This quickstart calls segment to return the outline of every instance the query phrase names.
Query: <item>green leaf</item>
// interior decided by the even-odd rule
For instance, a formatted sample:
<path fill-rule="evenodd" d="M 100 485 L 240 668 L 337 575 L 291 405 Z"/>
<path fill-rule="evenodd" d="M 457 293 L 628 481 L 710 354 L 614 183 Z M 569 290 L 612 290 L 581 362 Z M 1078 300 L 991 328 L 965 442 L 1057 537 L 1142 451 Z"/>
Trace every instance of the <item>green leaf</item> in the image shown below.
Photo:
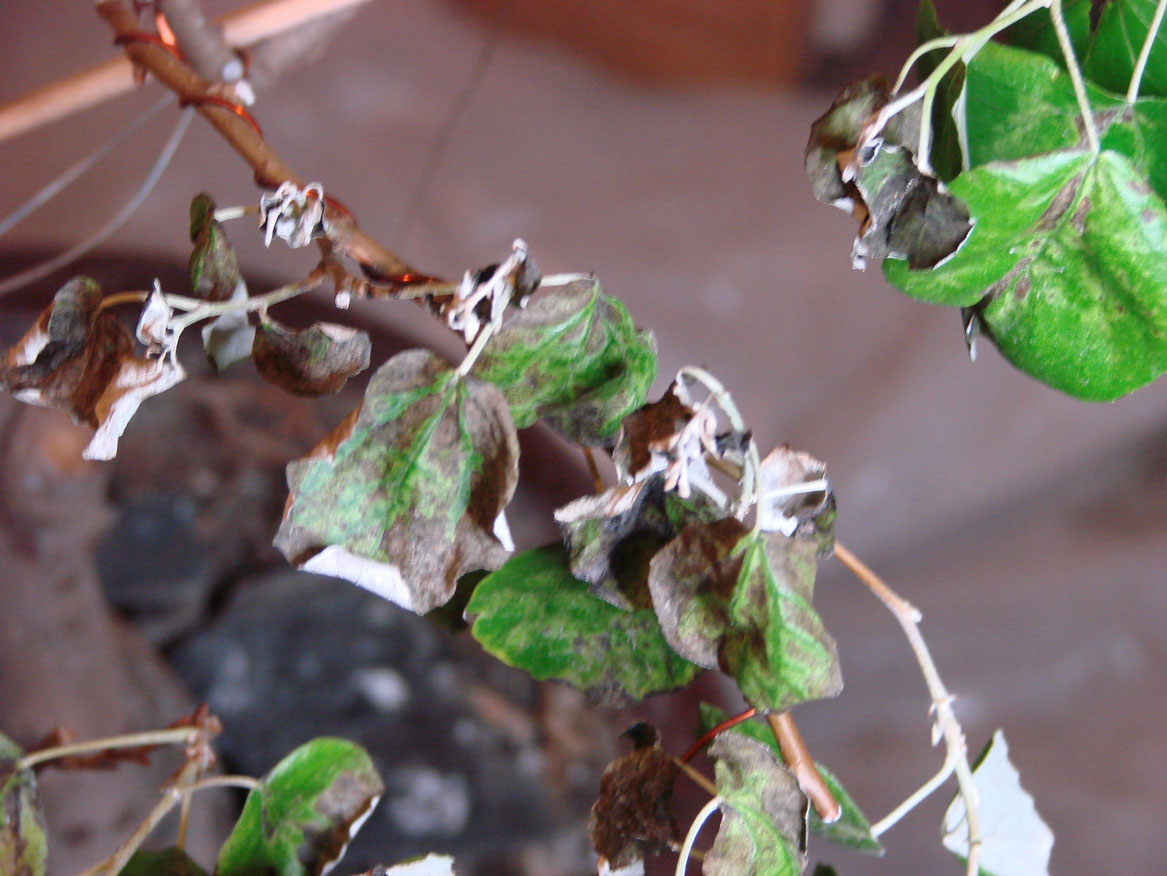
<path fill-rule="evenodd" d="M 513 493 L 517 479 L 518 444 L 506 401 L 493 385 L 474 378 L 462 378 L 433 353 L 420 350 L 398 354 L 382 366 L 370 380 L 362 407 L 304 458 L 287 466 L 291 500 L 274 543 L 289 560 L 304 570 L 343 577 L 417 613 L 424 614 L 451 599 L 459 577 L 472 570 L 498 568 L 509 554 L 493 534 L 495 522 Z"/>
<path fill-rule="evenodd" d="M 1048 876 L 1048 863 L 1054 839 L 1052 832 L 1037 812 L 1032 797 L 1021 787 L 1019 774 L 1008 758 L 1008 748 L 1002 731 L 998 729 L 973 766 L 973 779 L 978 795 L 982 840 L 979 870 L 985 876 Z M 943 845 L 963 860 L 967 860 L 969 850 L 964 799 L 958 793 L 948 808 L 943 821 Z"/>
<path fill-rule="evenodd" d="M 119 876 L 206 876 L 206 872 L 181 849 L 170 848 L 157 851 L 137 850 L 120 872 Z"/>
<path fill-rule="evenodd" d="M 687 500 L 664 488 L 665 475 L 657 474 L 633 485 L 613 487 L 602 494 L 582 497 L 555 511 L 569 554 L 572 575 L 590 584 L 593 594 L 622 609 L 651 608 L 652 602 L 648 589 L 649 566 L 653 556 L 691 522 L 712 522 L 723 514 L 704 494 L 694 493 Z"/>
<path fill-rule="evenodd" d="M 715 781 L 723 815 L 717 836 L 703 863 L 704 876 L 799 876 L 806 862 L 806 819 L 809 806 L 796 781 L 767 748 L 740 734 L 720 733 L 708 750 L 715 763 Z"/>
<path fill-rule="evenodd" d="M 473 621 L 472 634 L 486 650 L 509 665 L 521 668 L 537 679 L 554 679 L 566 682 L 586 692 L 592 699 L 605 704 L 623 704 L 687 685 L 700 670 L 671 651 L 651 610 L 623 611 L 588 593 L 588 585 L 571 575 L 566 551 L 558 543 L 513 556 L 502 568 L 485 578 L 474 591 L 465 613 Z"/>
<path fill-rule="evenodd" d="M 602 294 L 598 281 L 586 278 L 540 291 L 526 308 L 509 315 L 501 330 L 488 341 L 471 372 L 499 386 L 509 403 L 516 426 L 522 429 L 542 418 L 572 441 L 589 445 L 611 445 L 624 417 L 641 406 L 656 375 L 655 343 L 650 333 L 636 329 L 624 305 L 618 299 Z"/>
<path fill-rule="evenodd" d="M 13 876 L 44 876 L 46 871 L 47 843 L 43 813 L 39 802 L 36 779 L 32 770 L 15 768 L 15 763 L 23 754 L 22 750 L 5 735 L 0 734 L 0 873 Z"/>
<path fill-rule="evenodd" d="M 221 301 L 231 298 L 241 281 L 236 257 L 232 247 L 220 223 L 214 219 L 215 204 L 207 194 L 199 194 L 192 200 L 190 208 L 190 238 L 194 246 L 188 265 L 192 296 L 212 301 Z"/>
<path fill-rule="evenodd" d="M 884 851 L 877 839 L 872 836 L 869 822 L 834 774 L 820 763 L 816 762 L 816 767 L 842 809 L 842 815 L 834 822 L 824 823 L 812 807 L 809 812 L 808 822 L 810 832 L 822 837 L 827 841 L 869 854 L 882 855 Z M 767 746 L 781 762 L 782 756 L 771 731 L 760 722 L 751 720 L 739 723 L 725 732 L 737 733 Z M 699 707 L 699 721 L 703 732 L 713 728 L 729 716 L 724 711 L 708 703 L 701 703 Z"/>
<path fill-rule="evenodd" d="M 941 80 L 937 87 L 932 112 L 932 144 L 930 162 L 940 179 L 948 182 L 962 170 L 962 152 L 959 133 L 953 112 L 964 85 L 965 69 L 963 63 L 957 63 Z M 917 10 L 916 25 L 916 41 L 919 46 L 938 37 L 950 35 L 950 31 L 942 26 L 932 0 L 921 0 Z M 917 62 L 916 71 L 918 77 L 921 81 L 931 74 L 948 53 L 949 49 L 936 49 L 925 54 Z"/>
<path fill-rule="evenodd" d="M 816 543 L 765 532 L 753 532 L 731 517 L 712 524 L 690 524 L 652 559 L 648 584 L 665 639 L 677 653 L 703 667 L 719 666 L 736 680 L 747 701 L 763 711 L 783 711 L 802 701 L 837 695 L 842 685 L 835 645 L 811 604 L 816 562 Z"/>
<path fill-rule="evenodd" d="M 242 814 L 222 848 L 216 864 L 215 876 L 317 876 L 342 856 L 350 840 L 379 801 L 384 786 L 365 749 L 347 740 L 321 737 L 304 744 L 282 759 L 247 796 Z"/>
<path fill-rule="evenodd" d="M 1112 92 L 1125 94 L 1149 29 L 1157 0 L 1068 0 L 1063 7 L 1068 31 L 1085 77 Z M 1031 15 L 1002 34 L 1002 39 L 1011 44 L 1043 53 L 1064 67 L 1064 60 L 1048 13 L 1043 11 Z M 1140 94 L 1167 97 L 1167 31 L 1159 30 L 1140 87 Z"/>

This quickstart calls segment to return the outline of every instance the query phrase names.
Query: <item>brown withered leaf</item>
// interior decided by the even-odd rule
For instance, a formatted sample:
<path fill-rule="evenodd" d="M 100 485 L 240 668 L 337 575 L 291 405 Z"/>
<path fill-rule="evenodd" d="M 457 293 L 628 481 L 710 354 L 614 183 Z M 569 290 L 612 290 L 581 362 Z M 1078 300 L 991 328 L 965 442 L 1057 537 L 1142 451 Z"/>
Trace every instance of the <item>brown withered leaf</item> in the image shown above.
<path fill-rule="evenodd" d="M 867 258 L 898 258 L 907 260 L 912 269 L 929 269 L 953 254 L 965 240 L 973 227 L 965 203 L 952 196 L 936 177 L 921 172 L 912 151 L 918 142 L 920 126 L 920 103 L 915 104 L 894 116 L 879 135 L 860 145 L 864 130 L 891 97 L 887 81 L 878 76 L 847 86 L 824 115 L 813 123 L 806 153 L 805 169 L 817 199 L 851 213 L 861 224 L 851 255 L 855 268 L 864 268 Z"/>
<path fill-rule="evenodd" d="M 170 354 L 154 359 L 146 359 L 134 356 L 127 356 L 119 362 L 117 371 L 106 385 L 94 406 L 98 428 L 82 455 L 87 460 L 109 460 L 116 455 L 119 439 L 131 418 L 143 401 L 172 387 L 186 378 L 185 371 Z"/>
<path fill-rule="evenodd" d="M 807 453 L 793 450 L 786 444 L 771 451 L 761 463 L 758 481 L 759 494 L 758 511 L 762 530 L 780 532 L 786 536 L 814 540 L 817 545 L 820 558 L 828 556 L 833 552 L 836 509 L 835 495 L 826 476 L 826 464 Z"/>
<path fill-rule="evenodd" d="M 663 471 L 667 464 L 667 458 L 662 448 L 672 436 L 680 432 L 693 416 L 695 411 L 679 399 L 675 381 L 658 401 L 646 404 L 626 417 L 623 421 L 617 443 L 612 453 L 612 458 L 620 478 L 625 481 L 639 480 L 656 471 Z"/>
<path fill-rule="evenodd" d="M 47 845 L 44 818 L 38 795 L 36 778 L 31 769 L 15 769 L 23 753 L 13 741 L 0 733 L 0 872 L 6 876 L 45 876 Z"/>
<path fill-rule="evenodd" d="M 361 330 L 338 324 L 318 322 L 303 330 L 291 330 L 268 317 L 255 330 L 251 353 L 257 371 L 268 381 L 291 393 L 310 396 L 337 392 L 349 378 L 368 367 L 370 362 L 371 346 L 369 335 Z"/>
<path fill-rule="evenodd" d="M 592 845 L 600 857 L 600 872 L 621 870 L 649 855 L 654 855 L 676 848 L 680 838 L 677 824 L 671 812 L 674 782 L 679 770 L 674 760 L 659 744 L 659 735 L 651 725 L 639 723 L 622 734 L 631 739 L 635 747 L 632 753 L 612 761 L 601 776 L 599 796 L 592 808 L 589 823 Z"/>
<path fill-rule="evenodd" d="M 77 422 L 97 427 L 97 402 L 124 359 L 132 354 L 133 340 L 124 327 L 101 309 L 101 290 L 97 283 L 88 277 L 80 276 L 72 279 L 57 292 L 51 306 L 43 312 L 22 339 L 7 351 L 3 367 L 2 385 L 20 401 L 68 411 Z"/>

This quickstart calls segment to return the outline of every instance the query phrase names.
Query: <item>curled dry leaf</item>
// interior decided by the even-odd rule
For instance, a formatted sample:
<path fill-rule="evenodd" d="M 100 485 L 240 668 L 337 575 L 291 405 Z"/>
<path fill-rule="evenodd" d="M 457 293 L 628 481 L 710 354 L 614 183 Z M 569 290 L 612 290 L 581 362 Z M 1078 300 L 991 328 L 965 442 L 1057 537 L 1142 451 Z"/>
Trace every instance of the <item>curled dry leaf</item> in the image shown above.
<path fill-rule="evenodd" d="M 748 702 L 764 711 L 781 711 L 803 701 L 837 695 L 842 686 L 836 647 L 812 606 L 816 548 L 813 543 L 766 532 L 752 532 L 734 518 L 708 524 L 692 523 L 652 558 L 648 581 L 653 604 L 665 638 L 678 654 L 703 667 L 719 666 L 734 677 Z"/>
<path fill-rule="evenodd" d="M 701 494 L 686 499 L 665 490 L 666 474 L 658 473 L 629 486 L 616 486 L 598 495 L 584 496 L 554 511 L 569 553 L 572 575 L 591 585 L 593 594 L 620 608 L 645 608 L 652 605 L 647 586 L 649 564 L 653 556 L 690 522 L 716 520 L 723 512 Z"/>
<path fill-rule="evenodd" d="M 199 194 L 192 200 L 190 208 L 190 238 L 194 246 L 188 264 L 192 296 L 211 301 L 225 301 L 233 296 L 241 282 L 236 256 L 222 226 L 214 217 L 215 204 L 207 194 Z"/>
<path fill-rule="evenodd" d="M 540 282 L 540 274 L 534 262 L 528 258 L 527 245 L 522 239 L 515 239 L 511 255 L 501 263 L 489 265 L 474 271 L 467 271 L 449 304 L 444 309 L 447 325 L 452 329 L 462 333 L 467 343 L 471 343 L 477 336 L 482 325 L 490 324 L 496 332 L 502 327 L 504 314 L 509 304 L 522 306 Z"/>
<path fill-rule="evenodd" d="M 308 245 L 312 240 L 328 235 L 329 226 L 325 218 L 324 194 L 321 183 L 313 182 L 302 188 L 287 180 L 273 192 L 265 192 L 260 199 L 260 226 L 264 231 L 264 244 L 269 247 L 274 237 L 284 240 L 290 248 L 300 248 Z"/>
<path fill-rule="evenodd" d="M 370 364 L 371 346 L 369 335 L 362 330 L 338 324 L 318 322 L 303 330 L 291 330 L 268 317 L 255 329 L 251 354 L 257 371 L 268 381 L 291 393 L 312 396 L 340 391 L 348 378 L 366 369 Z"/>
<path fill-rule="evenodd" d="M 631 753 L 611 762 L 601 775 L 599 795 L 591 810 L 589 828 L 593 847 L 600 857 L 600 872 L 622 870 L 649 855 L 654 855 L 676 848 L 680 838 L 677 824 L 671 811 L 674 783 L 679 770 L 673 757 L 659 745 L 659 733 L 649 724 L 637 724 L 624 733 L 636 746 Z"/>
<path fill-rule="evenodd" d="M 362 405 L 312 453 L 288 465 L 289 502 L 274 544 L 299 568 L 343 577 L 421 615 L 443 604 L 454 594 L 458 578 L 470 570 L 499 568 L 508 554 L 493 534 L 497 517 L 512 496 L 517 480 L 518 443 L 505 400 L 494 386 L 471 377 L 461 377 L 433 353 L 415 349 L 391 358 L 371 379 Z"/>
<path fill-rule="evenodd" d="M 817 199 L 849 212 L 861 223 L 852 256 L 854 266 L 862 270 L 868 258 L 905 258 L 913 269 L 931 268 L 953 254 L 968 236 L 972 226 L 967 208 L 933 176 L 921 173 L 911 150 L 919 137 L 920 111 L 918 103 L 894 116 L 879 135 L 865 139 L 864 132 L 878 111 L 891 100 L 887 82 L 880 77 L 872 77 L 847 87 L 824 114 L 812 126 L 806 154 L 806 171 Z"/>
<path fill-rule="evenodd" d="M 3 368 L 2 384 L 20 401 L 67 410 L 77 422 L 98 428 L 83 455 L 87 459 L 111 459 L 116 453 L 118 439 L 142 400 L 170 388 L 186 375 L 170 353 L 153 360 L 133 355 L 133 340 L 122 325 L 101 309 L 101 288 L 88 277 L 76 277 L 58 291 L 53 302 L 21 340 L 7 352 Z M 159 325 L 159 293 L 146 308 L 141 331 L 151 339 L 156 328 L 164 338 L 167 330 Z"/>
<path fill-rule="evenodd" d="M 833 551 L 836 502 L 834 493 L 826 476 L 826 464 L 810 455 L 783 445 L 773 450 L 761 463 L 759 473 L 759 498 L 758 511 L 762 530 L 779 532 L 786 536 L 814 540 L 818 546 L 820 556 L 829 556 Z"/>
<path fill-rule="evenodd" d="M 739 734 L 724 732 L 716 737 L 708 750 L 715 763 L 715 783 L 721 800 L 722 821 L 715 841 L 702 864 L 705 876 L 797 876 L 806 865 L 808 801 L 793 775 L 781 765 L 768 748 Z"/>
<path fill-rule="evenodd" d="M 430 853 L 424 857 L 390 866 L 378 865 L 359 876 L 455 876 L 453 867 L 454 859 L 449 856 Z"/>

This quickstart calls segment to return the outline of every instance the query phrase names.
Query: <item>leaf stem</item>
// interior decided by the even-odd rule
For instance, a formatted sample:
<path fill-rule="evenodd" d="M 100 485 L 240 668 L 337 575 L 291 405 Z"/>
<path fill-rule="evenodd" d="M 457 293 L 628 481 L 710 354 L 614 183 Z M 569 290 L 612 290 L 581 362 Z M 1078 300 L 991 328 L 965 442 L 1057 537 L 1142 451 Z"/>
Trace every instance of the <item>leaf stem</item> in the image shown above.
<path fill-rule="evenodd" d="M 14 766 L 16 770 L 29 769 L 41 763 L 75 755 L 103 751 L 111 749 L 122 749 L 187 743 L 193 735 L 201 732 L 196 728 L 189 726 L 171 728 L 127 734 L 61 745 L 30 752 L 19 759 Z"/>
<path fill-rule="evenodd" d="M 688 862 L 691 855 L 696 838 L 700 830 L 709 818 L 723 802 L 720 797 L 714 796 L 697 814 L 685 837 L 678 859 L 675 871 L 675 876 L 685 876 Z"/>
<path fill-rule="evenodd" d="M 1167 0 L 1159 0 L 1152 18 L 1147 35 L 1140 52 L 1129 84 L 1125 99 L 1128 104 L 1133 104 L 1138 97 L 1142 79 L 1152 50 L 1163 20 L 1164 14 L 1167 10 Z"/>
<path fill-rule="evenodd" d="M 1062 0 L 1051 0 L 1049 10 L 1055 33 L 1066 64 L 1082 118 L 1088 144 L 1092 152 L 1096 154 L 1100 152 L 1100 144 L 1095 117 L 1086 92 L 1083 78 L 1066 25 L 1062 8 Z"/>
<path fill-rule="evenodd" d="M 245 775 L 232 774 L 206 777 L 190 784 L 183 788 L 184 792 L 192 793 L 210 788 L 221 787 L 241 788 L 248 790 L 254 790 L 260 787 L 261 783 L 259 779 Z"/>
<path fill-rule="evenodd" d="M 936 727 L 945 742 L 947 750 L 946 761 L 952 758 L 960 794 L 966 806 L 969 850 L 966 872 L 971 876 L 978 875 L 981 843 L 981 833 L 977 792 L 967 756 L 967 747 L 963 731 L 953 712 L 952 703 L 953 699 L 943 682 L 918 627 L 921 617 L 920 612 L 900 597 L 868 567 L 837 540 L 834 555 L 885 604 L 899 623 L 915 655 L 931 697 Z"/>
<path fill-rule="evenodd" d="M 750 707 L 744 711 L 719 723 L 704 734 L 681 756 L 680 761 L 687 764 L 707 745 L 720 733 L 753 717 L 757 712 L 756 708 Z"/>
<path fill-rule="evenodd" d="M 842 813 L 842 808 L 816 767 L 815 763 L 792 717 L 788 711 L 769 713 L 765 716 L 780 750 L 786 766 L 793 775 L 801 788 L 824 823 L 831 823 L 838 820 Z"/>
<path fill-rule="evenodd" d="M 602 494 L 606 488 L 604 482 L 597 465 L 593 451 L 589 446 L 581 445 L 581 447 L 596 494 Z"/>
<path fill-rule="evenodd" d="M 175 309 L 186 311 L 185 315 L 173 322 L 172 327 L 176 337 L 190 325 L 205 319 L 229 313 L 242 312 L 265 311 L 273 305 L 313 290 L 324 282 L 324 274 L 316 270 L 300 281 L 283 286 L 263 295 L 250 297 L 236 301 L 232 300 L 213 302 L 182 296 L 164 294 L 164 299 L 169 306 Z"/>
<path fill-rule="evenodd" d="M 894 825 L 945 782 L 953 773 L 956 767 L 957 760 L 954 749 L 950 749 L 940 770 L 890 813 L 870 828 L 873 837 L 879 837 Z"/>

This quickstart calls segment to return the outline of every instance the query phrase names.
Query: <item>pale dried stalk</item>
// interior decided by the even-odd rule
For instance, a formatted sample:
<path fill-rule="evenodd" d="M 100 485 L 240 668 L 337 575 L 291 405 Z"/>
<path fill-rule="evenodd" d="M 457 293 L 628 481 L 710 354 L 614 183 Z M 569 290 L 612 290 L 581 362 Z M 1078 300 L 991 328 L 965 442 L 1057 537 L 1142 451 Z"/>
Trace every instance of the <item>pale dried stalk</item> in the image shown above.
<path fill-rule="evenodd" d="M 843 545 L 836 540 L 834 555 L 884 603 L 899 623 L 915 655 L 931 696 L 935 723 L 943 738 L 947 749 L 945 770 L 949 761 L 953 762 L 960 794 L 965 802 L 969 849 L 967 864 L 967 876 L 977 876 L 982 841 L 978 805 L 978 796 L 967 754 L 967 747 L 963 731 L 953 712 L 951 696 L 940 677 L 926 644 L 919 630 L 920 612 L 900 597 L 867 566 Z M 902 816 L 901 806 L 896 811 Z"/>
<path fill-rule="evenodd" d="M 44 86 L 0 107 L 0 142 L 96 105 L 106 100 L 131 91 L 136 87 L 132 65 L 122 54 L 86 71 Z M 216 19 L 226 44 L 234 48 L 243 48 L 294 29 L 308 22 L 364 4 L 370 0 L 265 0 Z"/>

